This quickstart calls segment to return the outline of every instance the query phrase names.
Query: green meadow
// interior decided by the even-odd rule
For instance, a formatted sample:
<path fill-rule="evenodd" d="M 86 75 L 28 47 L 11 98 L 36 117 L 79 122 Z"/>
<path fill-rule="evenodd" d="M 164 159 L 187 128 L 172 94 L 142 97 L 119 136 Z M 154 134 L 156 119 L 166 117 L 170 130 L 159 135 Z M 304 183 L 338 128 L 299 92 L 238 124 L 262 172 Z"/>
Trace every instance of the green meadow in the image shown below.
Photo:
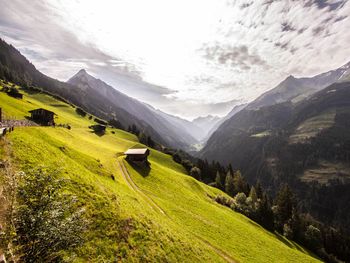
<path fill-rule="evenodd" d="M 182 166 L 174 162 L 170 156 L 152 149 L 149 157 L 150 169 L 134 167 L 125 161 L 121 153 L 139 143 L 135 136 L 122 130 L 107 128 L 105 136 L 98 136 L 87 127 L 94 124 L 93 119 L 79 116 L 72 106 L 42 93 L 29 94 L 21 90 L 25 94 L 22 100 L 15 99 L 0 91 L 0 106 L 6 116 L 22 119 L 29 115 L 28 111 L 40 107 L 56 112 L 55 123 L 60 124 L 69 124 L 71 129 L 60 127 L 19 127 L 5 137 L 6 144 L 11 150 L 11 162 L 17 171 L 29 172 L 38 167 L 56 171 L 60 177 L 67 179 L 68 184 L 65 190 L 75 195 L 79 201 L 79 205 L 85 208 L 89 226 L 85 235 L 86 241 L 82 247 L 64 252 L 66 260 L 77 262 L 113 262 L 117 261 L 128 262 L 314 262 L 319 261 L 301 247 L 283 237 L 267 231 L 246 217 L 216 203 L 212 198 L 219 194 L 226 195 L 221 191 L 206 185 L 188 176 Z M 5 158 L 5 151 L 0 150 L 1 157 Z"/>

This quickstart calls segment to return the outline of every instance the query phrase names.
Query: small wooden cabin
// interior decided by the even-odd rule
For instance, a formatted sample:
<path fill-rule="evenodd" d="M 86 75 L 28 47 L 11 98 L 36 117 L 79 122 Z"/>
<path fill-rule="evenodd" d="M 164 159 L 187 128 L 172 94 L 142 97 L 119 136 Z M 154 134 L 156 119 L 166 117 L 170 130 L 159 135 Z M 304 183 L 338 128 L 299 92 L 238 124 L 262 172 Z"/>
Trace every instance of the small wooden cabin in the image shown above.
<path fill-rule="evenodd" d="M 126 156 L 126 160 L 133 162 L 148 162 L 147 157 L 148 157 L 150 153 L 149 149 L 145 148 L 137 148 L 133 149 L 129 149 L 124 153 Z"/>
<path fill-rule="evenodd" d="M 7 94 L 12 97 L 15 98 L 19 99 L 23 99 L 23 94 L 18 92 L 13 92 L 15 91 L 10 90 Z"/>
<path fill-rule="evenodd" d="M 88 127 L 91 129 L 96 133 L 105 133 L 106 127 L 105 125 L 97 124 L 96 125 L 92 125 Z"/>
<path fill-rule="evenodd" d="M 54 117 L 55 113 L 51 111 L 42 108 L 38 108 L 40 109 L 37 109 L 29 111 L 30 114 L 31 112 L 31 119 L 36 122 L 47 126 L 55 125 L 54 121 Z"/>

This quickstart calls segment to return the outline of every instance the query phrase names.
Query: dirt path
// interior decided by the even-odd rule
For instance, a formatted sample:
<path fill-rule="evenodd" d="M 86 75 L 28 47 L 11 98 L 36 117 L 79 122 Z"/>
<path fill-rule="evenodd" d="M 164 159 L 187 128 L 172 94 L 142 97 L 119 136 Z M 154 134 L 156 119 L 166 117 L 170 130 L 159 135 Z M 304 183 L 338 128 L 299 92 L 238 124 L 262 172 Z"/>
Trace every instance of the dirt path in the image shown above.
<path fill-rule="evenodd" d="M 118 158 L 117 157 L 117 162 L 123 177 L 127 183 L 129 187 L 138 193 L 148 201 L 150 202 L 148 203 L 152 209 L 157 210 L 168 218 L 173 222 L 176 223 L 166 214 L 164 210 L 153 201 L 151 197 L 150 197 L 146 194 L 135 184 L 123 162 L 123 161 Z M 194 236 L 207 246 L 218 255 L 223 258 L 226 262 L 232 263 L 236 263 L 238 261 L 235 261 L 232 257 L 222 250 L 213 245 L 208 241 L 197 235 L 191 232 L 189 233 Z"/>
<path fill-rule="evenodd" d="M 152 209 L 156 211 L 162 213 L 160 214 L 166 215 L 163 209 L 160 207 L 147 195 L 135 184 L 125 166 L 123 162 L 118 157 L 117 159 L 118 165 L 123 176 L 129 187 L 138 193 L 149 202 L 146 202 L 149 204 Z"/>

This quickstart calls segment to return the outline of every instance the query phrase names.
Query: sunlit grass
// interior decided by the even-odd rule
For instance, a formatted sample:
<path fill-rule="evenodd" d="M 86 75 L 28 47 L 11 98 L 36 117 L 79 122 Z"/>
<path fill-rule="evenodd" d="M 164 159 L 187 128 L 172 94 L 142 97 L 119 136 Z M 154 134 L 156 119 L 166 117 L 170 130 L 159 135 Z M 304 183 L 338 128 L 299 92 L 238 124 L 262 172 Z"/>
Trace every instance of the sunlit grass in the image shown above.
<path fill-rule="evenodd" d="M 25 94 L 23 100 L 14 99 L 0 92 L 0 104 L 6 115 L 21 118 L 28 116 L 28 110 L 40 107 L 53 111 L 57 114 L 56 123 L 70 124 L 72 129 L 48 127 L 30 127 L 16 128 L 14 132 L 8 135 L 13 151 L 13 160 L 17 169 L 26 171 L 39 166 L 43 166 L 60 171 L 59 176 L 71 180 L 66 190 L 75 194 L 86 209 L 88 217 L 92 223 L 84 246 L 76 251 L 75 262 L 109 262 L 116 261 L 118 257 L 125 257 L 132 262 L 167 262 L 225 262 L 224 258 L 213 247 L 220 249 L 238 262 L 311 262 L 316 260 L 302 251 L 296 244 L 269 232 L 245 217 L 214 202 L 211 197 L 223 192 L 199 182 L 186 175 L 183 167 L 172 160 L 171 156 L 152 150 L 150 155 L 151 169 L 135 169 L 123 160 L 136 185 L 166 213 L 164 215 L 152 207 L 144 196 L 129 187 L 122 174 L 117 163 L 117 153 L 123 152 L 138 143 L 136 136 L 120 130 L 108 128 L 105 135 L 99 137 L 88 128 L 94 121 L 78 115 L 73 107 L 43 94 Z M 119 235 L 125 227 L 120 223 L 130 219 L 133 223 L 131 231 L 125 238 Z M 71 255 L 68 250 L 67 255 Z"/>

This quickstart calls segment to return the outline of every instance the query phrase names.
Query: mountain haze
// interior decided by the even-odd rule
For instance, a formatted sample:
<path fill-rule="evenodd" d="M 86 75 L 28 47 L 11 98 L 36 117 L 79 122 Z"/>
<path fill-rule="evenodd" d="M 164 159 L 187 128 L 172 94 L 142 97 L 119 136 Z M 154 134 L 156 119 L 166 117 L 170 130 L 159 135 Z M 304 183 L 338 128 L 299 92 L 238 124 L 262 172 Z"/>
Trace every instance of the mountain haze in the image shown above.
<path fill-rule="evenodd" d="M 280 186 L 287 183 L 292 186 L 303 202 L 303 207 L 319 220 L 330 225 L 339 225 L 349 232 L 349 209 L 343 209 L 348 206 L 350 181 L 350 169 L 349 165 L 350 155 L 350 82 L 339 81 L 295 104 L 289 101 L 254 109 L 244 109 L 222 124 L 213 134 L 200 153 L 200 157 L 232 165 L 234 169 L 240 169 L 251 184 L 259 181 L 274 194 Z"/>
<path fill-rule="evenodd" d="M 25 86 L 36 86 L 41 88 L 45 91 L 57 95 L 91 113 L 101 118 L 108 120 L 116 117 L 122 124 L 126 128 L 134 123 L 138 128 L 158 142 L 164 145 L 176 148 L 189 149 L 190 146 L 198 141 L 185 130 L 177 128 L 177 124 L 170 121 L 172 118 L 165 119 L 159 112 L 136 100 L 118 91 L 104 82 L 89 75 L 85 70 L 81 70 L 66 83 L 51 78 L 41 73 L 17 50 L 12 46 L 0 39 L 0 73 L 7 79 Z"/>
<path fill-rule="evenodd" d="M 118 91 L 114 88 L 101 80 L 95 78 L 87 73 L 86 70 L 82 69 L 75 75 L 66 82 L 77 87 L 84 91 L 91 89 L 99 93 L 104 99 L 112 104 L 114 104 L 123 109 L 137 118 L 145 122 L 158 132 L 167 143 L 169 145 L 176 148 L 187 148 L 196 142 L 195 138 L 185 130 L 178 127 L 178 124 L 186 122 L 186 121 L 169 115 L 156 110 L 149 106 Z"/>
<path fill-rule="evenodd" d="M 345 78 L 349 77 L 350 73 L 350 62 L 335 70 L 333 70 L 317 75 L 313 77 L 299 78 L 295 78 L 294 76 L 290 76 L 280 83 L 279 85 L 263 94 L 256 99 L 248 105 L 248 109 L 256 109 L 262 107 L 284 102 L 287 101 L 291 101 L 294 103 L 300 101 L 305 98 L 330 85 Z"/>

